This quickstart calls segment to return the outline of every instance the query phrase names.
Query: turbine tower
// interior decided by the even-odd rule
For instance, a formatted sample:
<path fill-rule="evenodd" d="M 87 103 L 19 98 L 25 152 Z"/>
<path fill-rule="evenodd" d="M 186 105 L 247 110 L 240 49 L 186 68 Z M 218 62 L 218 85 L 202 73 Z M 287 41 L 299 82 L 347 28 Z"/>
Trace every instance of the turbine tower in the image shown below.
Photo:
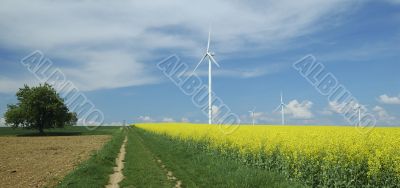
<path fill-rule="evenodd" d="M 280 103 L 279 106 L 273 111 L 279 111 L 277 110 L 281 109 L 281 116 L 282 120 L 280 121 L 282 121 L 282 125 L 285 125 L 285 119 L 284 112 L 284 108 L 288 106 L 283 102 L 283 95 L 281 91 L 280 99 Z"/>
<path fill-rule="evenodd" d="M 355 108 L 353 109 L 357 111 L 358 115 L 358 126 L 361 126 L 361 111 L 363 107 L 366 107 L 359 104 L 357 104 Z"/>
<path fill-rule="evenodd" d="M 253 110 L 249 111 L 250 115 L 251 113 L 252 120 L 252 124 L 254 127 L 255 123 L 255 116 L 254 115 L 256 107 L 254 107 Z"/>
<path fill-rule="evenodd" d="M 214 63 L 217 67 L 221 67 L 220 66 L 214 58 L 213 56 L 216 55 L 212 52 L 210 52 L 211 28 L 209 30 L 208 37 L 208 41 L 206 51 L 205 53 L 193 71 L 194 72 L 195 72 L 201 63 L 207 58 L 208 60 L 208 70 L 209 68 L 208 75 L 208 91 L 209 95 L 207 96 L 209 97 L 208 110 L 209 114 L 208 115 L 208 123 L 211 124 L 212 124 L 212 63 Z"/>

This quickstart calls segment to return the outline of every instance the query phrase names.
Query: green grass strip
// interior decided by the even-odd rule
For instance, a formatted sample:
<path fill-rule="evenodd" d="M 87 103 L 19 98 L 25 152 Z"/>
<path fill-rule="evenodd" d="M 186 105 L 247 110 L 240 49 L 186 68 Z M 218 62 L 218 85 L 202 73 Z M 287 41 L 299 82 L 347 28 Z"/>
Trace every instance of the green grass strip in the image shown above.
<path fill-rule="evenodd" d="M 64 188 L 84 188 L 92 188 L 104 187 L 108 183 L 109 179 L 109 175 L 113 173 L 113 168 L 115 165 L 115 159 L 118 155 L 121 146 L 125 136 L 125 131 L 117 129 L 112 136 L 111 140 L 104 145 L 100 150 L 95 153 L 86 161 L 81 164 L 74 170 L 63 179 L 57 187 Z"/>
<path fill-rule="evenodd" d="M 134 128 L 136 133 L 142 138 L 147 148 L 154 154 L 163 161 L 167 168 L 173 172 L 175 176 L 183 182 L 183 187 L 255 187 L 302 187 L 301 185 L 287 180 L 281 174 L 252 166 L 246 165 L 239 161 L 224 157 L 215 152 L 208 152 L 202 148 L 206 147 L 200 143 L 190 142 L 185 142 L 162 135 L 154 134 L 138 128 Z M 128 165 L 134 165 L 140 163 L 140 157 L 137 162 Z"/>
<path fill-rule="evenodd" d="M 126 150 L 125 163 L 123 173 L 125 177 L 121 183 L 120 182 L 121 187 L 135 187 L 139 188 L 156 187 L 173 187 L 171 182 L 167 178 L 166 173 L 160 168 L 160 164 L 157 163 L 154 153 L 147 146 L 147 145 L 138 134 L 136 128 L 129 130 L 127 147 Z"/>

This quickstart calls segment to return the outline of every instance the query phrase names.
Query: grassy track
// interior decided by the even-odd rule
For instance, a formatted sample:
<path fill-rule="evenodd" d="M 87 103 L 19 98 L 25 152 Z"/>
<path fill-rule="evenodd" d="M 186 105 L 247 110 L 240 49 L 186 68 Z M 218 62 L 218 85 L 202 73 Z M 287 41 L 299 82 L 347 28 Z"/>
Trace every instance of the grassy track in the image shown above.
<path fill-rule="evenodd" d="M 104 145 L 102 149 L 97 152 L 88 160 L 82 164 L 77 167 L 77 168 L 64 178 L 62 182 L 57 187 L 68 188 L 83 188 L 81 187 L 89 188 L 94 187 L 92 188 L 104 187 L 108 182 L 110 173 L 113 173 L 113 168 L 115 165 L 115 159 L 117 156 L 125 135 L 126 130 L 119 129 L 114 129 L 114 133 L 112 138 L 109 142 Z"/>
<path fill-rule="evenodd" d="M 125 178 L 122 183 L 122 187 L 134 186 L 137 187 L 171 187 L 173 182 L 167 180 L 166 176 L 162 168 L 157 164 L 156 159 L 161 159 L 166 168 L 173 172 L 176 177 L 183 182 L 182 187 L 299 187 L 299 185 L 289 182 L 283 177 L 277 174 L 261 169 L 255 167 L 247 166 L 240 162 L 235 160 L 225 158 L 215 153 L 207 153 L 202 149 L 195 145 L 175 140 L 165 136 L 156 135 L 137 128 L 132 128 L 129 134 L 129 141 L 127 150 L 126 163 L 124 171 Z"/>
<path fill-rule="evenodd" d="M 152 187 L 172 187 L 172 184 L 168 180 L 166 175 L 160 167 L 156 160 L 155 155 L 150 149 L 142 138 L 135 129 L 129 130 L 128 141 L 126 151 L 127 153 L 125 159 L 125 168 L 123 169 L 123 173 L 125 177 L 121 183 L 121 187 L 145 187 L 143 188 Z"/>

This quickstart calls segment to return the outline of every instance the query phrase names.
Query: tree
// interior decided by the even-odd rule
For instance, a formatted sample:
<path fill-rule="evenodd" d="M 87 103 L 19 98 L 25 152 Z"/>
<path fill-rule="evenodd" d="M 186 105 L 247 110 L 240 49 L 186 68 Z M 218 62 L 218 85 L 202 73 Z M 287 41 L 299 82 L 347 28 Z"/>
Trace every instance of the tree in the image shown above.
<path fill-rule="evenodd" d="M 60 128 L 67 126 L 75 125 L 77 121 L 77 114 L 69 111 L 63 100 L 57 93 L 49 84 L 45 83 L 44 85 L 40 85 L 36 87 L 28 87 L 26 84 L 22 89 L 21 87 L 16 94 L 18 102 L 17 104 L 7 106 L 7 111 L 5 114 L 5 120 L 7 125 L 11 125 L 13 127 L 22 127 L 32 129 L 38 129 L 41 134 L 44 134 L 44 129 L 53 128 L 57 127 Z"/>

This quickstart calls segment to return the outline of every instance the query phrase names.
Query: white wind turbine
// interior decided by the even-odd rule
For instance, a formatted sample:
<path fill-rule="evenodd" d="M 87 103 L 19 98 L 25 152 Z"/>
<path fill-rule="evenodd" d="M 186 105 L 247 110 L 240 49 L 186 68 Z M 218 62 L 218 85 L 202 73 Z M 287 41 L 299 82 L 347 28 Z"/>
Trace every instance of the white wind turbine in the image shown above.
<path fill-rule="evenodd" d="M 280 99 L 280 103 L 279 106 L 273 111 L 279 111 L 277 110 L 281 109 L 281 115 L 282 121 L 282 125 L 286 124 L 285 123 L 284 108 L 288 106 L 283 102 L 283 95 L 281 91 Z"/>
<path fill-rule="evenodd" d="M 254 107 L 253 110 L 249 111 L 250 114 L 252 118 L 252 124 L 254 127 L 255 123 L 255 114 L 254 116 L 256 107 Z"/>
<path fill-rule="evenodd" d="M 361 126 L 361 112 L 362 108 L 363 108 L 367 107 L 364 105 L 356 104 L 356 107 L 355 105 L 354 110 L 356 110 L 358 114 L 358 126 Z"/>
<path fill-rule="evenodd" d="M 215 54 L 212 52 L 210 52 L 210 46 L 211 28 L 209 31 L 208 39 L 207 48 L 205 53 L 197 65 L 193 72 L 195 72 L 201 63 L 207 58 L 208 60 L 208 69 L 209 67 L 208 76 L 208 81 L 209 81 L 208 90 L 209 96 L 208 94 L 209 100 L 208 106 L 209 118 L 208 123 L 211 124 L 212 124 L 212 63 L 216 64 L 217 67 L 221 67 L 213 57 Z"/>

